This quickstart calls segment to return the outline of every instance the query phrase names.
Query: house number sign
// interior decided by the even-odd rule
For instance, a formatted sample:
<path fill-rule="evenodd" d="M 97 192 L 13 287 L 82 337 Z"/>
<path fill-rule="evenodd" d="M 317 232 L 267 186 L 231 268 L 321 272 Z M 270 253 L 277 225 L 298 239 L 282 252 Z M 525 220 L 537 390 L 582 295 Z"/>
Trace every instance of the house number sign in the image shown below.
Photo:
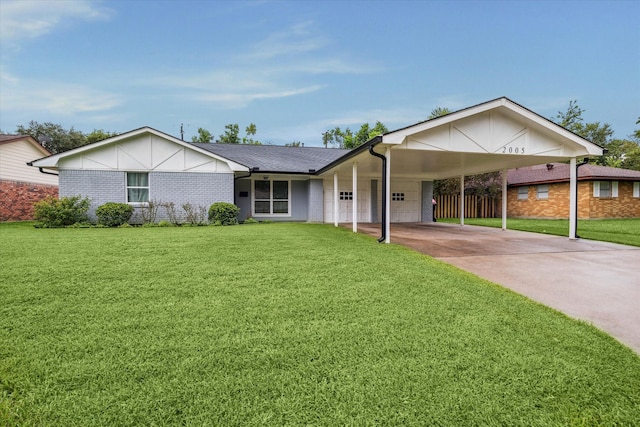
<path fill-rule="evenodd" d="M 525 148 L 524 146 L 520 147 L 504 146 L 500 149 L 502 154 L 525 154 Z"/>

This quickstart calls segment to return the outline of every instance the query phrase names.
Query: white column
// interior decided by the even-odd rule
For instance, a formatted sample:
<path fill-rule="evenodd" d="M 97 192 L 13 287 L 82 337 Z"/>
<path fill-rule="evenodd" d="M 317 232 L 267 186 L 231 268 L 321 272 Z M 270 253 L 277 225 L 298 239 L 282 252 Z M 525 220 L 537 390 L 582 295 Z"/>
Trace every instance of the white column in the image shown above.
<path fill-rule="evenodd" d="M 384 208 L 386 212 L 385 225 L 386 230 L 385 243 L 390 243 L 390 238 L 391 230 L 390 232 L 391 204 L 391 162 L 390 147 L 387 147 L 385 155 L 386 159 L 386 203 Z"/>
<path fill-rule="evenodd" d="M 338 179 L 338 174 L 337 170 L 335 171 L 334 172 L 334 180 L 333 184 L 334 194 L 333 193 L 334 199 L 333 213 L 334 217 L 334 225 L 336 228 L 339 224 L 339 202 Z"/>
<path fill-rule="evenodd" d="M 352 188 L 353 192 L 352 205 L 352 230 L 354 233 L 357 232 L 358 218 L 358 200 L 357 181 L 358 177 L 357 164 L 358 163 L 354 162 L 352 172 Z"/>
<path fill-rule="evenodd" d="M 570 159 L 570 195 L 569 193 L 570 200 L 569 207 L 570 205 L 569 218 L 569 239 L 576 239 L 577 225 L 577 180 L 576 157 Z"/>
<path fill-rule="evenodd" d="M 503 169 L 502 172 L 502 210 L 502 230 L 507 230 L 507 169 Z"/>
<path fill-rule="evenodd" d="M 464 190 L 465 186 L 465 182 L 464 175 L 460 175 L 460 188 L 461 186 L 460 193 L 460 225 L 464 225 L 464 221 L 465 201 Z"/>

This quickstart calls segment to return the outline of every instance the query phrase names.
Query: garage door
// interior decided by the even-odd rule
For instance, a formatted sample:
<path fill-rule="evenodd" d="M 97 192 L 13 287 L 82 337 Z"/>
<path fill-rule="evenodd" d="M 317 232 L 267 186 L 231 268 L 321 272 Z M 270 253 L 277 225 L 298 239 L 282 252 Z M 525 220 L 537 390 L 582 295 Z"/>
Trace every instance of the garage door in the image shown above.
<path fill-rule="evenodd" d="M 391 187 L 391 222 L 420 222 L 420 186 L 419 182 L 400 182 L 392 182 Z"/>

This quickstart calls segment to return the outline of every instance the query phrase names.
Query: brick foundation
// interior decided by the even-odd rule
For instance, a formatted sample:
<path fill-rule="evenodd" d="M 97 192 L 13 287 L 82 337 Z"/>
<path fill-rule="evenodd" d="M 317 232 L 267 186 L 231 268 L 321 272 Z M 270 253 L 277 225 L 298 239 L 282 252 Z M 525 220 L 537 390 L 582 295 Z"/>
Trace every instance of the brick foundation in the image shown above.
<path fill-rule="evenodd" d="M 49 196 L 58 197 L 58 187 L 54 185 L 40 184 L 11 181 L 2 180 L 0 183 L 0 221 L 18 221 L 33 220 L 33 204 Z"/>

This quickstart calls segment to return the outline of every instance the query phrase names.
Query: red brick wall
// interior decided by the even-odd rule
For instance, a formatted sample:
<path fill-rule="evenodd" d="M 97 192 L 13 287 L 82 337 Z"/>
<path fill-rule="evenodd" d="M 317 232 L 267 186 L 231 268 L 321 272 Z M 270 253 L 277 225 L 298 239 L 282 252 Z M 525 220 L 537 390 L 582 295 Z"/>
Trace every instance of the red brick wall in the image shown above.
<path fill-rule="evenodd" d="M 631 218 L 640 217 L 640 198 L 633 198 L 633 182 L 618 181 L 618 198 L 593 198 L 593 181 L 580 181 L 578 185 L 578 218 Z M 518 200 L 518 187 L 512 187 L 508 189 L 508 216 L 526 218 L 569 218 L 569 182 L 549 184 L 548 200 L 538 200 L 536 194 L 537 185 L 530 185 L 527 200 Z"/>
<path fill-rule="evenodd" d="M 58 186 L 42 184 L 28 183 L 2 180 L 0 183 L 0 221 L 10 221 L 33 220 L 33 204 L 49 196 L 58 197 Z"/>

